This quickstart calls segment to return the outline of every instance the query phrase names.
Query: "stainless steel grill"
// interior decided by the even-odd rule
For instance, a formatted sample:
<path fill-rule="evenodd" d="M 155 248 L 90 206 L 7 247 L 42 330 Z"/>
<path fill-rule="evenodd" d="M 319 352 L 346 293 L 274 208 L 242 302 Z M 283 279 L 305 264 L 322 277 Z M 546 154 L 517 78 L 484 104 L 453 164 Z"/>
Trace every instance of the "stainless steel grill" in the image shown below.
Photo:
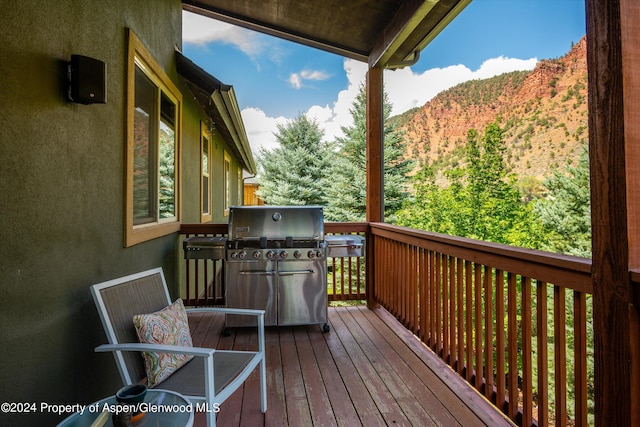
<path fill-rule="evenodd" d="M 327 283 L 326 244 L 324 236 L 323 208 L 316 206 L 244 206 L 230 208 L 226 261 L 226 306 L 265 309 L 265 325 L 278 325 L 322 324 L 325 332 L 329 330 L 327 322 Z M 227 327 L 244 326 L 250 325 L 253 320 L 240 316 L 228 315 L 226 321 Z"/>
<path fill-rule="evenodd" d="M 362 256 L 364 252 L 364 237 L 356 235 L 346 234 L 348 235 L 340 235 L 326 236 L 325 238 L 327 245 L 327 258 L 358 257 Z"/>
<path fill-rule="evenodd" d="M 183 246 L 186 259 L 210 259 L 223 260 L 225 272 L 225 304 L 230 307 L 265 309 L 265 325 L 286 325 L 321 324 L 325 332 L 330 330 L 327 321 L 327 257 L 354 257 L 363 255 L 364 238 L 356 235 L 325 236 L 323 210 L 320 206 L 239 206 L 230 208 L 228 228 L 228 237 L 192 237 L 184 241 Z M 255 322 L 255 318 L 228 315 L 226 319 L 227 327 L 250 326 Z"/>

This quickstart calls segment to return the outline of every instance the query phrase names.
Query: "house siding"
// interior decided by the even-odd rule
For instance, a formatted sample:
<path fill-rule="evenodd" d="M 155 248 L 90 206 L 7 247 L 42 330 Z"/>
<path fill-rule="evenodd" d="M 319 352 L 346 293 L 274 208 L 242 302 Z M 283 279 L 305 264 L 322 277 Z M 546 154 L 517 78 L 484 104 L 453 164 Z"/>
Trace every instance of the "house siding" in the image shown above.
<path fill-rule="evenodd" d="M 4 2 L 0 19 L 0 71 L 2 75 L 0 113 L 0 242 L 0 335 L 3 349 L 0 353 L 0 400 L 4 402 L 88 403 L 113 393 L 122 385 L 112 355 L 94 353 L 94 347 L 107 341 L 88 288 L 92 284 L 162 265 L 173 297 L 177 296 L 179 276 L 179 237 L 176 233 L 124 248 L 127 28 L 131 28 L 184 95 L 182 152 L 183 222 L 200 222 L 199 126 L 204 114 L 175 70 L 175 49 L 181 47 L 182 7 L 180 0 L 131 1 L 127 0 L 98 1 L 62 0 L 51 2 L 25 0 L 18 2 Z M 64 97 L 65 63 L 73 53 L 93 57 L 107 63 L 107 104 L 86 105 L 70 103 Z M 33 414 L 0 414 L 1 425 L 53 425 L 65 416 L 39 411 Z M 221 213 L 221 173 L 213 178 L 214 221 L 226 221 Z M 221 157 L 226 143 L 217 140 L 214 163 Z"/>

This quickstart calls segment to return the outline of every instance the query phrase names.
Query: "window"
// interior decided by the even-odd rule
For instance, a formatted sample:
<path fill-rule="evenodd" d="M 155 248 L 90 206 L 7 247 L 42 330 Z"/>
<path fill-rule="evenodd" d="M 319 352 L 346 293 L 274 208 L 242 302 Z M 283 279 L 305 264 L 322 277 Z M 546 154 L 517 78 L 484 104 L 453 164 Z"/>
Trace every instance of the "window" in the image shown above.
<path fill-rule="evenodd" d="M 127 109 L 126 229 L 124 246 L 129 246 L 174 232 L 179 230 L 180 212 L 180 184 L 179 180 L 181 105 L 181 94 L 144 47 L 133 31 L 129 30 Z"/>
<path fill-rule="evenodd" d="M 211 180 L 210 178 L 212 174 L 211 147 L 212 135 L 204 121 L 201 125 L 201 192 L 202 196 L 201 201 L 201 222 L 212 221 L 211 198 Z"/>
<path fill-rule="evenodd" d="M 223 175 L 224 197 L 224 214 L 225 216 L 229 215 L 229 212 L 231 204 L 231 159 L 228 153 L 225 150 L 224 155 L 224 166 L 223 170 L 224 176 Z"/>

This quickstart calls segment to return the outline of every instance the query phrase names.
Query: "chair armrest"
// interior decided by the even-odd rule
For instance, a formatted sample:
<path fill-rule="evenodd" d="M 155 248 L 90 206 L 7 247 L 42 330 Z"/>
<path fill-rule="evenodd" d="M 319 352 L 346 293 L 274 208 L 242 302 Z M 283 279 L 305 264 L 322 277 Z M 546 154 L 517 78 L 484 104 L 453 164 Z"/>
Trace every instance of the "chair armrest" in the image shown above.
<path fill-rule="evenodd" d="M 124 343 L 120 344 L 104 344 L 95 348 L 95 352 L 133 351 L 142 351 L 162 353 L 169 353 L 190 355 L 200 357 L 211 357 L 216 351 L 215 349 L 211 349 L 198 347 L 191 347 L 170 345 L 135 343 Z"/>
<path fill-rule="evenodd" d="M 202 307 L 198 308 L 190 308 L 186 309 L 187 313 L 208 312 L 220 313 L 229 314 L 252 315 L 258 316 L 265 314 L 265 310 L 253 309 L 227 308 L 219 307 Z"/>

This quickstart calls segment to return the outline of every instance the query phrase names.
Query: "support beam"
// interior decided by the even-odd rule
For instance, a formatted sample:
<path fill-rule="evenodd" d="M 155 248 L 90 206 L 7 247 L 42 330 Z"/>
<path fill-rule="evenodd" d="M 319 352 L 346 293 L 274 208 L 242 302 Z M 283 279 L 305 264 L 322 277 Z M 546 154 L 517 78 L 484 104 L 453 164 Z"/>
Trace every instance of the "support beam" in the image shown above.
<path fill-rule="evenodd" d="M 366 88 L 366 121 L 367 169 L 366 173 L 367 179 L 367 189 L 366 220 L 369 222 L 384 222 L 384 187 L 383 182 L 384 178 L 383 155 L 384 148 L 383 137 L 383 70 L 380 68 L 370 68 L 367 73 Z"/>
<path fill-rule="evenodd" d="M 366 156 L 367 160 L 366 173 L 366 222 L 384 222 L 384 159 L 383 106 L 383 70 L 379 68 L 370 68 L 367 73 L 366 86 Z M 366 257 L 368 261 L 366 265 L 366 284 L 367 304 L 369 308 L 375 308 L 377 305 L 375 297 L 375 287 L 376 281 L 374 264 L 373 259 L 375 254 L 374 241 L 369 234 L 369 238 L 365 247 L 367 252 Z"/>
<path fill-rule="evenodd" d="M 624 87 L 623 64 L 635 46 L 626 51 L 622 41 L 624 34 L 633 35 L 632 23 L 623 19 L 621 4 L 632 6 L 634 0 L 586 0 L 588 77 L 589 85 L 589 136 L 592 218 L 592 238 L 593 322 L 595 349 L 595 426 L 633 425 L 633 407 L 637 411 L 638 396 L 633 396 L 631 384 L 632 371 L 631 330 L 632 293 L 629 271 L 630 266 L 627 187 L 639 184 L 632 168 L 626 169 L 629 160 L 637 163 L 640 159 L 625 159 L 628 142 L 625 133 L 625 99 L 638 91 Z M 637 69 L 629 71 L 637 74 Z"/>
<path fill-rule="evenodd" d="M 634 0 L 622 0 L 620 10 L 621 17 L 623 86 L 626 184 L 629 261 L 629 269 L 640 269 L 640 72 L 640 46 L 637 42 L 640 32 L 640 4 Z M 632 301 L 630 309 L 630 331 L 631 391 L 630 395 L 631 405 L 631 425 L 640 426 L 640 290 L 636 284 L 636 289 L 630 289 Z"/>

